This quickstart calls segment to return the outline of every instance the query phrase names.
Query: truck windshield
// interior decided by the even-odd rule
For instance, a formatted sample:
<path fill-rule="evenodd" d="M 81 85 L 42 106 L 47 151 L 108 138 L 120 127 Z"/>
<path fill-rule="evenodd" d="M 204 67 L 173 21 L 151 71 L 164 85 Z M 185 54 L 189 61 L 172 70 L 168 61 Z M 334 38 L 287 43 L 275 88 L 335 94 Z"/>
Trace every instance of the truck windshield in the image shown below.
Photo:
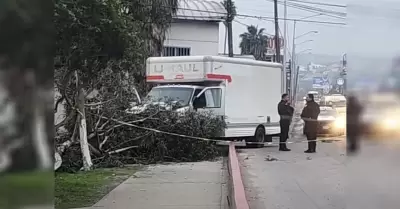
<path fill-rule="evenodd" d="M 155 102 L 163 102 L 174 101 L 179 102 L 180 105 L 184 106 L 188 105 L 193 93 L 193 88 L 172 87 L 163 87 L 161 88 L 153 88 L 149 93 L 146 98 L 146 101 Z"/>

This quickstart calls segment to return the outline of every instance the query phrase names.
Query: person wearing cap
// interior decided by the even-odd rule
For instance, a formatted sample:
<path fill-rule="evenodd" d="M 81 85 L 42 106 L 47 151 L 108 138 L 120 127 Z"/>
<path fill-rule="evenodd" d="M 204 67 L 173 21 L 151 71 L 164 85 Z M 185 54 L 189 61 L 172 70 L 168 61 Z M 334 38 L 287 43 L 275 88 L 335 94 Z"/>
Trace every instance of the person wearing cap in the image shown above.
<path fill-rule="evenodd" d="M 278 112 L 280 116 L 280 138 L 279 151 L 292 151 L 286 147 L 286 142 L 289 137 L 289 133 L 290 125 L 293 115 L 294 111 L 294 108 L 290 106 L 289 97 L 286 93 L 281 96 L 281 100 L 278 104 Z"/>
<path fill-rule="evenodd" d="M 312 94 L 308 94 L 306 100 L 307 101 L 306 105 L 303 109 L 301 114 L 301 118 L 305 121 L 304 131 L 306 135 L 308 142 L 308 149 L 304 152 L 307 153 L 315 153 L 316 151 L 316 142 L 317 136 L 318 122 L 317 120 L 320 113 L 320 108 L 318 104 L 314 101 L 314 95 Z"/>

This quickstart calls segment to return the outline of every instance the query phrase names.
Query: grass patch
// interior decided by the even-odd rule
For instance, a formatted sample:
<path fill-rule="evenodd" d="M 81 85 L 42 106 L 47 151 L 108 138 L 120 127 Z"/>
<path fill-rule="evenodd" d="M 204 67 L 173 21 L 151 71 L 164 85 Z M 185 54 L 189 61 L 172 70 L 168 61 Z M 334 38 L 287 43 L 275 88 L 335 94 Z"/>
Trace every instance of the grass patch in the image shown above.
<path fill-rule="evenodd" d="M 33 172 L 24 172 L 20 173 L 4 174 L 0 176 L 0 208 L 8 208 L 6 209 L 19 208 L 27 205 L 44 204 L 48 204 L 53 202 L 54 192 L 54 172 L 35 171 Z"/>
<path fill-rule="evenodd" d="M 109 192 L 137 171 L 138 167 L 128 166 L 130 167 L 106 169 L 96 169 L 88 172 L 68 173 L 55 173 L 55 209 L 61 209 L 87 207 L 92 206 Z"/>

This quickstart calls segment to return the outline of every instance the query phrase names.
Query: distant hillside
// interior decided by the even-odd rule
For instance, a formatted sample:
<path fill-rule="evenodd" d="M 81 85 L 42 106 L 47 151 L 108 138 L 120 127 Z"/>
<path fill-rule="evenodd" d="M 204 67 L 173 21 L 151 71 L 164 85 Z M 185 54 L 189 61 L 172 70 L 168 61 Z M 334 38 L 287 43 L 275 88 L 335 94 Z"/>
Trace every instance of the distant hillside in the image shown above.
<path fill-rule="evenodd" d="M 298 64 L 302 65 L 306 65 L 311 62 L 316 64 L 325 65 L 329 65 L 336 62 L 338 63 L 341 61 L 342 57 L 342 55 L 335 56 L 331 55 L 315 54 L 302 54 L 297 57 L 298 59 Z"/>

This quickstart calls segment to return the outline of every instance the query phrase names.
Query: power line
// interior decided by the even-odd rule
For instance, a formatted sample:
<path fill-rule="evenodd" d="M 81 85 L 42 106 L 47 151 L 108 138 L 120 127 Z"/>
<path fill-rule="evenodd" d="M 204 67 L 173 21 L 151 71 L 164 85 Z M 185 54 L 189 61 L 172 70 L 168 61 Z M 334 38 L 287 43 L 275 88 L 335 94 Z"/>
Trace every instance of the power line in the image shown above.
<path fill-rule="evenodd" d="M 306 1 L 302 0 L 289 0 L 287 1 L 298 2 L 308 4 L 312 4 L 316 5 L 327 6 L 335 7 L 346 8 L 346 6 L 345 5 L 331 4 L 319 2 Z"/>
<path fill-rule="evenodd" d="M 312 6 L 308 6 L 303 4 L 293 3 L 288 3 L 291 5 L 301 7 L 307 9 L 313 10 L 321 12 L 333 14 L 346 17 L 346 13 L 342 12 L 335 11 L 333 10 L 323 9 L 318 7 Z"/>
<path fill-rule="evenodd" d="M 312 12 L 325 13 L 324 15 L 328 16 L 337 15 L 341 17 L 346 17 L 346 13 L 330 10 L 320 8 L 311 6 L 309 6 L 302 4 L 287 2 L 287 6 L 288 6 L 302 10 Z M 283 5 L 283 2 L 281 1 L 279 1 L 279 4 Z M 273 2 L 273 0 L 272 0 L 268 0 L 266 1 Z M 337 18 L 337 16 L 332 16 L 335 17 Z"/>
<path fill-rule="evenodd" d="M 319 14 L 330 17 L 342 19 L 346 19 L 346 18 L 339 16 L 333 15 L 326 13 L 318 11 L 316 11 L 314 10 L 301 7 L 289 4 L 287 4 L 287 6 L 293 8 L 305 11 L 311 12 L 317 14 Z M 283 4 L 281 3 L 280 3 L 281 5 Z"/>
<path fill-rule="evenodd" d="M 305 20 L 292 18 L 277 18 L 280 20 L 284 20 L 301 22 L 314 23 L 321 24 L 340 25 L 346 25 L 346 23 L 340 22 L 320 21 Z M 241 17 L 257 19 L 262 20 L 272 20 L 275 18 L 273 17 L 265 16 L 261 16 L 242 14 L 236 14 L 237 17 Z M 226 16 L 227 14 L 228 13 L 222 12 L 211 11 L 195 9 L 185 8 L 178 8 L 178 10 L 193 11 L 208 13 L 213 14 L 217 14 Z M 175 17 L 193 17 L 193 18 L 197 17 L 200 18 L 205 16 L 200 16 L 182 15 L 178 15 Z M 161 7 L 168 8 L 173 8 L 168 6 L 163 6 Z M 215 17 L 220 18 L 217 16 L 208 16 L 211 17 Z M 150 5 L 149 5 L 147 6 L 152 6 Z"/>
<path fill-rule="evenodd" d="M 251 27 L 251 25 L 246 24 L 239 21 L 235 19 L 233 21 L 240 24 L 241 25 L 248 27 Z M 266 32 L 262 32 L 270 36 L 272 36 L 274 35 Z"/>
<path fill-rule="evenodd" d="M 238 23 L 244 26 L 249 27 L 251 26 L 249 25 L 248 25 L 239 21 L 235 19 L 233 21 Z"/>

